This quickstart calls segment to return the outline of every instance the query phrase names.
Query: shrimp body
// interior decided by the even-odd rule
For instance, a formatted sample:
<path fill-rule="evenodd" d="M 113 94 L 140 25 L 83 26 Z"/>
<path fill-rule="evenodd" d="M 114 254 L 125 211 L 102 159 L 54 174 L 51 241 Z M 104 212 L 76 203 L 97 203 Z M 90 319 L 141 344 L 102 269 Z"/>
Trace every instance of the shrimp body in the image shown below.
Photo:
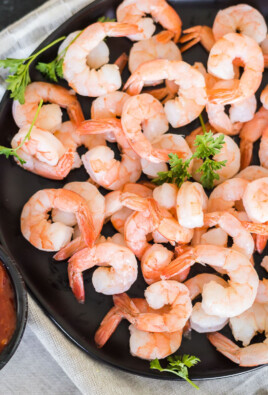
<path fill-rule="evenodd" d="M 238 146 L 232 138 L 224 134 L 224 144 L 220 152 L 212 158 L 216 161 L 226 161 L 226 164 L 221 169 L 217 171 L 218 176 L 219 174 L 219 179 L 214 180 L 214 186 L 219 184 L 228 179 L 232 177 L 239 171 L 240 165 L 240 151 Z M 196 181 L 200 182 L 202 174 L 196 171 L 202 164 L 202 159 L 195 159 L 193 164 L 193 168 L 192 173 L 193 177 Z M 221 134 L 217 133 L 213 137 L 216 138 Z"/>
<path fill-rule="evenodd" d="M 208 200 L 208 212 L 221 211 L 229 210 L 234 207 L 235 203 L 242 199 L 245 192 L 246 188 L 249 183 L 246 178 L 234 178 L 227 180 L 221 184 L 216 187 L 212 192 Z"/>
<path fill-rule="evenodd" d="M 21 230 L 23 235 L 32 245 L 41 250 L 50 251 L 57 251 L 69 242 L 73 233 L 73 229 L 59 222 L 52 223 L 48 221 L 49 215 L 49 211 L 53 208 L 57 208 L 64 211 L 75 213 L 78 225 L 85 243 L 91 246 L 94 242 L 94 226 L 92 220 L 91 214 L 85 200 L 80 196 L 74 192 L 66 189 L 44 189 L 35 193 L 24 206 L 21 215 Z"/>
<path fill-rule="evenodd" d="M 181 56 L 180 51 L 176 44 L 171 40 L 173 36 L 172 32 L 163 31 L 158 34 L 148 39 L 139 41 L 133 45 L 130 51 L 129 58 L 129 64 L 128 64 L 130 72 L 133 73 L 142 63 L 156 59 L 178 60 L 178 61 L 182 60 Z M 150 80 L 146 85 L 151 85 Z M 161 83 L 161 80 L 158 82 Z"/>
<path fill-rule="evenodd" d="M 251 220 L 258 223 L 263 223 L 268 221 L 268 208 L 267 204 L 268 188 L 268 177 L 264 177 L 266 178 L 261 178 L 251 182 L 248 185 L 243 196 L 243 204 L 248 215 Z"/>
<path fill-rule="evenodd" d="M 24 142 L 24 143 L 17 151 L 18 155 L 26 162 L 22 164 L 18 161 L 16 162 L 25 169 L 31 172 L 50 179 L 64 179 L 73 167 L 74 159 L 74 154 L 71 150 L 67 150 L 63 145 L 53 134 L 33 126 L 29 140 Z M 11 142 L 12 148 L 17 148 L 23 141 L 29 131 L 30 124 L 23 126 L 13 138 Z"/>
<path fill-rule="evenodd" d="M 126 247 L 114 243 L 106 242 L 98 244 L 91 248 L 86 248 L 78 252 L 69 259 L 68 269 L 68 273 L 70 285 L 75 296 L 79 302 L 83 303 L 85 299 L 85 295 L 82 272 L 95 266 L 101 266 L 93 272 L 92 282 L 96 291 L 107 295 L 111 295 L 124 292 L 129 289 L 132 284 L 137 280 L 137 262 L 134 254 Z"/>
<path fill-rule="evenodd" d="M 141 313 L 134 309 L 129 300 L 123 295 L 115 295 L 113 299 L 116 306 L 120 308 L 123 312 L 125 317 L 138 329 L 148 332 L 175 332 L 181 330 L 185 325 L 191 314 L 192 307 L 188 289 L 185 285 L 176 281 L 168 280 L 170 281 L 159 281 L 149 286 L 145 291 L 145 298 L 149 306 L 156 311 L 147 313 Z"/>
<path fill-rule="evenodd" d="M 262 103 L 264 108 L 267 110 L 268 110 L 268 85 L 266 85 L 266 86 L 262 92 L 261 93 L 260 97 L 261 103 Z"/>
<path fill-rule="evenodd" d="M 170 211 L 173 216 L 177 215 L 176 214 L 176 204 L 178 191 L 178 187 L 174 184 L 169 183 L 165 183 L 160 186 L 158 186 L 154 189 L 153 193 L 153 197 L 161 207 L 163 207 L 169 211 Z"/>
<path fill-rule="evenodd" d="M 113 22 L 104 22 L 106 23 L 97 22 L 87 27 L 73 43 L 69 47 L 65 55 L 63 63 L 63 71 L 64 77 L 75 91 L 81 95 L 86 96 L 91 96 L 96 97 L 119 89 L 121 85 L 121 78 L 119 69 L 117 65 L 107 64 L 104 65 L 98 70 L 88 67 L 87 60 L 88 55 L 106 36 L 111 37 L 116 37 L 125 36 L 132 33 L 136 33 L 138 30 L 137 26 Z"/>
<path fill-rule="evenodd" d="M 173 81 L 178 85 L 178 96 L 173 100 L 168 100 L 165 104 L 164 109 L 169 123 L 174 127 L 178 127 L 183 126 L 191 122 L 199 116 L 207 102 L 205 80 L 202 74 L 192 66 L 182 61 L 171 61 L 164 59 L 158 59 L 141 64 L 135 72 L 130 77 L 123 88 L 128 89 L 128 93 L 132 94 L 139 94 L 147 81 L 156 81 L 166 79 Z"/>
<path fill-rule="evenodd" d="M 264 66 L 263 54 L 258 44 L 252 39 L 250 37 L 235 33 L 229 33 L 217 41 L 210 51 L 208 62 L 208 72 L 217 77 L 226 80 L 234 79 L 234 71 L 233 60 L 236 58 L 240 58 L 244 65 L 244 71 L 241 77 L 237 82 L 237 88 L 211 88 L 209 96 L 209 100 L 216 103 L 229 104 L 248 98 L 254 94 L 258 89 L 262 79 L 262 74 Z"/>
<path fill-rule="evenodd" d="M 201 184 L 197 183 L 192 183 L 187 181 L 183 183 L 179 190 L 177 197 L 177 214 L 178 220 L 181 225 L 185 227 L 190 228 L 202 227 L 204 223 L 203 220 L 203 213 L 207 208 L 208 199 L 206 194 Z"/>
<path fill-rule="evenodd" d="M 176 43 L 180 37 L 182 21 L 176 11 L 164 0 L 124 0 L 119 6 L 116 11 L 117 20 L 120 22 L 132 23 L 137 24 L 141 31 L 141 32 L 135 34 L 131 33 L 127 36 L 132 40 L 137 41 L 147 39 L 153 35 L 155 28 L 153 21 L 154 20 L 162 25 L 167 30 L 173 32 L 174 36 L 174 42 Z M 150 14 L 152 18 L 144 17 L 146 14 Z"/>
<path fill-rule="evenodd" d="M 232 361 L 240 366 L 256 366 L 268 363 L 268 339 L 265 339 L 263 343 L 259 343 L 253 344 L 243 348 L 240 347 L 226 337 L 219 333 L 215 332 L 216 333 L 208 334 L 208 338 L 211 343 L 215 346 L 217 350 L 228 358 Z"/>
<path fill-rule="evenodd" d="M 229 275 L 230 279 L 228 283 L 228 287 L 224 288 L 220 285 L 212 281 L 204 286 L 202 296 L 202 306 L 205 312 L 210 315 L 215 315 L 221 317 L 232 317 L 242 313 L 252 305 L 256 296 L 259 282 L 258 276 L 249 259 L 243 254 L 232 249 L 211 245 L 200 245 L 190 249 L 179 257 L 175 261 L 162 271 L 162 278 L 167 279 L 179 273 L 192 265 L 196 262 L 203 264 L 212 266 L 216 270 L 223 272 Z"/>
<path fill-rule="evenodd" d="M 22 127 L 26 124 L 31 124 L 41 99 L 45 102 L 49 102 L 53 104 L 43 106 L 40 111 L 36 121 L 35 126 L 39 127 L 46 130 L 53 130 L 61 124 L 62 115 L 60 107 L 66 108 L 70 119 L 73 122 L 77 125 L 85 119 L 79 102 L 73 92 L 66 89 L 58 85 L 38 81 L 40 82 L 33 82 L 26 87 L 25 94 L 25 103 L 21 104 L 17 101 L 13 102 L 12 112 L 15 121 L 18 127 Z"/>
<path fill-rule="evenodd" d="M 265 20 L 261 13 L 256 9 L 246 4 L 237 4 L 239 5 L 232 6 L 219 11 L 216 16 L 213 25 L 212 29 L 214 36 L 215 40 L 217 41 L 228 33 L 232 33 L 238 31 L 242 34 L 246 36 L 250 37 L 254 40 L 259 44 L 266 38 L 267 28 Z"/>
<path fill-rule="evenodd" d="M 245 180 L 252 181 L 257 179 L 260 178 L 268 177 L 268 169 L 264 168 L 264 167 L 252 165 L 253 166 L 249 166 L 242 170 L 237 174 L 236 173 L 235 178 L 244 178 Z"/>
<path fill-rule="evenodd" d="M 268 146 L 268 124 L 267 127 L 263 130 L 260 144 L 259 153 L 259 157 L 261 165 L 265 168 L 268 169 L 268 152 L 267 154 Z"/>

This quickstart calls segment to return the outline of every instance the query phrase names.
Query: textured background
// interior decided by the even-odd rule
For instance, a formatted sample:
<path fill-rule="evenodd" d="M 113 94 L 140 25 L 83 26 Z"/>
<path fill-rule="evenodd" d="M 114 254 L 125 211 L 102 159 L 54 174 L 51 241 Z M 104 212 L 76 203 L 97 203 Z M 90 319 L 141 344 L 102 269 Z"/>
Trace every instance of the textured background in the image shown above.
<path fill-rule="evenodd" d="M 46 0 L 0 0 L 0 30 L 1 30 L 12 23 L 19 19 L 31 11 L 46 2 Z"/>

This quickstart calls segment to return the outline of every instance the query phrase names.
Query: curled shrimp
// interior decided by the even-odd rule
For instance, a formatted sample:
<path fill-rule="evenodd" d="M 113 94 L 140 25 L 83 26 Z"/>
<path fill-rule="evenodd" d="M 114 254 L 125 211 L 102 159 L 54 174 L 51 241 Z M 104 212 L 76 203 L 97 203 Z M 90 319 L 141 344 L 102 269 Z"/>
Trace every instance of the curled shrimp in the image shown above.
<path fill-rule="evenodd" d="M 164 0 L 124 0 L 119 6 L 116 11 L 117 20 L 120 22 L 132 23 L 137 24 L 141 31 L 137 33 L 129 33 L 128 37 L 132 40 L 137 41 L 147 39 L 152 36 L 155 30 L 155 25 L 153 24 L 153 20 L 159 23 L 167 30 L 173 32 L 174 36 L 174 42 L 177 42 L 180 36 L 182 23 L 180 18 L 176 11 Z M 152 18 L 145 17 L 146 14 L 150 14 Z"/>
<path fill-rule="evenodd" d="M 268 123 L 268 111 L 262 106 L 256 113 L 251 121 L 245 123 L 242 128 L 239 135 L 240 139 L 241 163 L 241 170 L 245 169 L 246 167 L 250 165 L 252 158 L 253 149 L 253 145 L 262 135 Z"/>
<path fill-rule="evenodd" d="M 197 43 L 200 42 L 203 47 L 209 52 L 217 40 L 221 39 L 225 34 L 234 33 L 238 31 L 242 34 L 250 37 L 260 44 L 265 39 L 267 31 L 267 28 L 265 20 L 259 11 L 252 7 L 246 4 L 237 4 L 239 5 L 229 7 L 219 11 L 215 17 L 212 29 L 207 26 L 195 26 L 185 30 L 182 32 L 187 34 L 181 38 L 180 42 L 182 43 L 189 42 L 182 49 L 183 52 Z"/>
<path fill-rule="evenodd" d="M 200 245 L 191 248 L 179 257 L 175 261 L 162 271 L 162 279 L 168 279 L 191 266 L 196 262 L 206 265 L 212 266 L 217 271 L 226 273 L 230 278 L 227 288 L 223 288 L 221 285 L 211 282 L 204 286 L 202 296 L 202 306 L 205 312 L 210 315 L 215 315 L 221 317 L 232 317 L 242 313 L 252 305 L 256 296 L 259 282 L 258 276 L 250 261 L 246 255 L 232 249 L 222 247 L 213 245 Z"/>
<path fill-rule="evenodd" d="M 42 106 L 34 126 L 36 126 L 46 130 L 52 130 L 61 124 L 62 115 L 60 107 L 66 108 L 70 119 L 73 122 L 77 125 L 84 120 L 83 113 L 80 104 L 73 91 L 70 91 L 58 85 L 38 81 L 40 82 L 33 82 L 26 87 L 25 94 L 25 104 L 20 104 L 16 99 L 13 103 L 12 111 L 14 119 L 18 127 L 22 127 L 26 124 L 31 124 L 41 99 L 45 102 L 49 102 L 54 104 Z"/>
<path fill-rule="evenodd" d="M 217 172 L 219 179 L 214 180 L 213 185 L 215 186 L 232 177 L 239 171 L 240 167 L 240 151 L 238 146 L 232 138 L 224 134 L 224 144 L 220 152 L 212 158 L 216 161 L 226 161 L 225 166 L 218 170 Z M 201 159 L 195 159 L 193 165 L 192 176 L 196 181 L 200 182 L 202 173 L 196 171 L 203 163 Z M 213 137 L 216 138 L 221 134 L 217 133 Z"/>
<path fill-rule="evenodd" d="M 244 178 L 233 178 L 226 181 L 219 185 L 214 189 L 210 195 L 208 202 L 208 212 L 221 211 L 229 210 L 235 206 L 235 203 L 241 201 L 245 192 L 247 186 L 249 182 Z"/>
<path fill-rule="evenodd" d="M 249 37 L 234 33 L 229 33 L 217 41 L 210 51 L 208 62 L 208 72 L 217 77 L 226 80 L 234 79 L 234 71 L 233 60 L 238 57 L 243 63 L 244 71 L 240 79 L 236 81 L 236 88 L 211 88 L 209 95 L 209 101 L 222 104 L 230 104 L 241 100 L 246 99 L 255 94 L 261 83 L 264 66 L 263 54 L 258 44 L 254 40 Z"/>
<path fill-rule="evenodd" d="M 94 242 L 94 227 L 89 209 L 85 200 L 75 192 L 64 189 L 45 189 L 37 192 L 32 196 L 24 206 L 21 215 L 21 230 L 23 235 L 32 245 L 41 250 L 50 251 L 56 251 L 65 245 L 70 241 L 73 231 L 71 227 L 67 226 L 60 222 L 51 223 L 48 219 L 51 208 L 57 208 L 64 211 L 75 213 L 78 225 L 82 235 L 84 242 L 88 245 L 92 246 Z"/>
<path fill-rule="evenodd" d="M 261 178 L 251 182 L 248 184 L 243 195 L 243 204 L 248 215 L 250 219 L 254 222 L 260 223 L 264 223 L 268 221 L 268 209 L 267 205 L 268 185 L 268 177 L 264 178 Z"/>
<path fill-rule="evenodd" d="M 59 140 L 52 134 L 42 129 L 33 126 L 29 140 L 24 142 L 24 144 L 17 150 L 17 154 L 26 162 L 22 163 L 16 160 L 18 164 L 26 170 L 46 178 L 58 180 L 65 178 L 72 168 L 74 163 L 74 154 L 71 149 L 67 150 Z M 15 149 L 20 146 L 29 132 L 30 124 L 23 126 L 13 138 L 11 142 L 12 149 Z"/>
<path fill-rule="evenodd" d="M 76 131 L 82 135 L 93 134 L 100 134 L 109 132 L 113 132 L 116 139 L 122 151 L 122 161 L 120 162 L 114 159 L 114 151 L 110 148 L 106 146 L 99 146 L 95 147 L 82 156 L 82 161 L 91 178 L 98 184 L 108 189 L 113 190 L 120 189 L 125 184 L 129 182 L 136 182 L 139 178 L 141 174 L 141 166 L 139 157 L 131 148 L 122 130 L 121 123 L 119 120 L 113 118 L 109 119 L 84 121 Z"/>
<path fill-rule="evenodd" d="M 178 188 L 175 184 L 168 183 L 164 183 L 161 185 L 156 187 L 153 191 L 153 197 L 160 206 L 165 208 L 167 210 L 175 217 L 176 215 L 176 204 L 177 200 Z"/>
<path fill-rule="evenodd" d="M 240 347 L 238 346 L 228 338 L 217 332 L 206 335 L 209 340 L 216 348 L 220 353 L 224 355 L 232 361 L 240 366 L 256 366 L 268 363 L 268 339 L 266 338 L 263 343 L 258 343 L 250 345 L 246 347 Z"/>
<path fill-rule="evenodd" d="M 145 291 L 145 298 L 148 304 L 151 308 L 156 310 L 155 313 L 142 313 L 131 303 L 131 299 L 126 296 L 128 295 L 114 295 L 113 299 L 116 306 L 120 308 L 124 314 L 124 317 L 130 321 L 137 329 L 149 332 L 175 332 L 181 330 L 185 325 L 191 314 L 192 307 L 188 289 L 185 285 L 176 281 L 168 280 L 170 281 L 159 281 L 149 286 Z M 160 312 L 156 311 L 159 309 L 163 309 L 161 308 L 166 307 Z"/>
<path fill-rule="evenodd" d="M 111 37 L 116 37 L 125 36 L 132 33 L 136 33 L 138 29 L 136 25 L 132 25 L 113 22 L 104 22 L 106 23 L 97 22 L 87 27 L 73 43 L 69 47 L 65 55 L 63 63 L 63 73 L 64 77 L 75 91 L 81 95 L 86 96 L 91 96 L 96 97 L 119 89 L 121 85 L 121 77 L 119 69 L 117 65 L 107 64 L 104 65 L 98 70 L 89 67 L 87 63 L 87 56 L 106 36 Z"/>
<path fill-rule="evenodd" d="M 187 181 L 182 184 L 178 192 L 176 205 L 177 213 L 178 220 L 181 225 L 185 227 L 190 228 L 202 227 L 204 223 L 203 218 L 204 212 L 207 208 L 208 200 L 207 196 L 201 184 L 197 183 L 192 183 Z"/>
<path fill-rule="evenodd" d="M 85 299 L 85 295 L 83 279 L 83 271 L 84 271 L 95 266 L 101 266 L 94 271 L 92 278 L 93 285 L 96 291 L 108 295 L 124 292 L 129 289 L 132 284 L 137 280 L 137 262 L 134 254 L 126 247 L 113 243 L 107 242 L 98 244 L 91 248 L 86 248 L 76 253 L 69 259 L 68 270 L 69 281 L 72 290 L 77 300 L 81 303 L 83 303 Z"/>
<path fill-rule="evenodd" d="M 156 59 L 178 60 L 178 61 L 182 60 L 181 56 L 180 51 L 176 44 L 171 40 L 173 36 L 172 32 L 168 31 L 163 31 L 158 34 L 148 39 L 139 41 L 133 45 L 130 51 L 128 64 L 130 72 L 133 73 L 142 63 Z M 146 85 L 151 85 L 149 80 Z M 163 82 L 160 79 L 159 83 Z"/>
<path fill-rule="evenodd" d="M 235 178 L 243 178 L 249 181 L 251 181 L 255 180 L 259 178 L 268 177 L 268 169 L 265 168 L 260 166 L 253 165 L 245 168 L 235 175 Z"/>
<path fill-rule="evenodd" d="M 211 332 L 222 329 L 226 325 L 229 320 L 228 318 L 209 315 L 204 311 L 200 302 L 197 302 L 193 307 L 192 313 L 190 319 L 191 328 L 200 333 Z M 220 277 L 214 274 L 203 273 L 195 276 L 183 283 L 187 286 L 190 293 L 191 300 L 194 300 L 198 295 L 202 293 L 204 285 L 212 281 L 217 283 L 224 287 L 228 286 L 227 282 Z"/>
<path fill-rule="evenodd" d="M 164 109 L 169 123 L 174 127 L 178 127 L 183 126 L 191 122 L 199 116 L 207 102 L 207 98 L 205 80 L 202 74 L 192 66 L 182 61 L 171 61 L 164 59 L 157 59 L 140 65 L 137 70 L 133 73 L 125 84 L 124 89 L 128 89 L 128 93 L 132 94 L 139 94 L 146 81 L 157 81 L 163 79 L 167 79 L 176 83 L 178 87 L 177 89 L 178 95 L 174 100 L 168 100 L 165 104 Z"/>
<path fill-rule="evenodd" d="M 163 268 L 169 265 L 172 260 L 173 256 L 173 252 L 169 250 L 161 244 L 154 244 L 148 248 L 142 256 L 141 261 L 141 268 L 142 272 L 145 282 L 149 285 L 153 283 L 161 280 L 161 273 Z M 181 282 L 185 280 L 188 275 L 189 270 L 187 270 L 172 279 Z"/>

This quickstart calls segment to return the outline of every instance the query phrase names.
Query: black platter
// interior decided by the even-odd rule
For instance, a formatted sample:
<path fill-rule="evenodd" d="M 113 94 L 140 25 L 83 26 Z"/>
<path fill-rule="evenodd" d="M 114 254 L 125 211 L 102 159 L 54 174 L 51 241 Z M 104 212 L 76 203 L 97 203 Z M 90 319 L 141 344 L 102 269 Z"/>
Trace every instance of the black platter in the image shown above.
<path fill-rule="evenodd" d="M 12 159 L 7 160 L 1 155 L 0 160 L 0 236 L 2 244 L 9 250 L 16 261 L 31 294 L 49 317 L 63 332 L 71 340 L 92 357 L 125 371 L 153 378 L 176 380 L 177 378 L 167 373 L 159 373 L 149 369 L 149 362 L 132 357 L 129 352 L 128 342 L 129 338 L 128 323 L 124 320 L 103 349 L 97 349 L 94 343 L 94 334 L 104 316 L 112 306 L 112 298 L 95 292 L 92 285 L 91 278 L 94 269 L 87 271 L 84 275 L 86 295 L 85 305 L 78 304 L 69 288 L 66 262 L 56 263 L 52 258 L 53 254 L 37 250 L 24 239 L 20 231 L 20 215 L 23 205 L 36 191 L 46 188 L 59 188 L 69 181 L 86 181 L 88 177 L 84 169 L 73 170 L 64 181 L 55 181 L 44 179 L 21 169 Z M 184 339 L 178 353 L 198 356 L 202 362 L 191 369 L 191 379 L 207 379 L 224 377 L 242 373 L 253 368 L 240 368 L 216 351 L 204 335 L 192 331 L 191 340 Z M 41 44 L 40 49 L 60 36 L 85 27 L 104 15 L 113 18 L 120 0 L 102 0 L 93 2 L 64 23 Z M 231 1 L 187 1 L 173 0 L 169 2 L 179 14 L 183 22 L 183 28 L 202 24 L 211 25 L 218 10 L 238 3 Z M 8 146 L 17 129 L 12 117 L 11 109 L 12 101 L 6 92 L 0 107 L 0 144 Z M 125 38 L 108 38 L 107 42 L 110 49 L 110 59 L 112 63 L 123 51 L 129 52 L 131 42 Z M 206 65 L 207 53 L 199 44 L 182 55 L 184 60 L 192 65 L 196 61 L 201 61 Z M 130 296 L 142 297 L 146 285 L 140 273 L 138 280 L 129 291 Z M 266 18 L 268 14 L 268 5 L 265 0 L 249 1 L 249 4 L 259 9 Z M 186 135 L 200 124 L 198 120 L 178 130 L 170 128 L 170 132 Z M 91 98 L 79 97 L 86 119 L 90 117 Z M 57 50 L 54 46 L 39 57 L 39 61 L 48 62 L 55 58 Z M 39 72 L 32 68 L 31 75 L 33 81 L 44 80 Z M 114 231 L 112 226 L 106 225 L 103 231 L 104 236 L 111 235 Z M 191 275 L 199 273 L 205 269 L 196 264 L 191 270 Z M 260 91 L 268 81 L 266 71 Z M 254 163 L 258 164 L 257 147 L 255 147 Z M 262 257 L 255 255 L 256 266 L 258 267 Z M 123 79 L 125 82 L 130 73 L 124 69 Z M 227 326 L 222 332 L 228 336 L 232 336 Z M 264 269 L 258 269 L 261 279 L 265 274 Z M 67 87 L 66 81 L 60 81 L 62 85 Z"/>

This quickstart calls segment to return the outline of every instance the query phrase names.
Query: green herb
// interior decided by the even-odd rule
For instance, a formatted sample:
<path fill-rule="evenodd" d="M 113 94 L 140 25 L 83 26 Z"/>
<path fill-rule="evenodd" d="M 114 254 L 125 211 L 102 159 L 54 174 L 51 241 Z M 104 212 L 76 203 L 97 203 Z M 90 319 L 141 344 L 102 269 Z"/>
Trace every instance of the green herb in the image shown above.
<path fill-rule="evenodd" d="M 27 86 L 31 81 L 29 73 L 29 66 L 38 56 L 49 48 L 66 38 L 65 37 L 61 37 L 40 50 L 36 53 L 27 58 L 22 59 L 18 59 L 8 58 L 4 60 L 0 60 L 0 67 L 8 68 L 12 74 L 8 76 L 6 80 L 7 84 L 7 89 L 11 91 L 10 97 L 18 100 L 23 105 L 25 101 L 24 96 L 25 90 Z"/>
<path fill-rule="evenodd" d="M 54 60 L 48 63 L 39 62 L 36 67 L 36 69 L 40 71 L 40 72 L 51 80 L 55 82 L 58 82 L 58 78 L 63 78 L 63 68 L 62 68 L 65 55 L 67 51 L 70 46 L 81 34 L 83 30 L 76 35 L 66 48 L 63 49 L 57 56 Z"/>
<path fill-rule="evenodd" d="M 196 158 L 203 160 L 203 164 L 196 170 L 196 173 L 202 173 L 200 181 L 204 187 L 209 189 L 213 188 L 213 183 L 215 179 L 218 180 L 219 178 L 217 171 L 221 169 L 226 164 L 227 160 L 218 162 L 212 159 L 213 157 L 220 152 L 224 144 L 224 136 L 223 134 L 214 139 L 213 135 L 211 131 L 207 132 L 205 126 L 202 116 L 199 116 L 204 134 L 196 136 L 194 144 L 196 150 L 190 159 L 184 161 L 178 158 L 177 154 L 169 154 L 170 161 L 169 159 L 170 170 L 166 172 L 158 172 L 158 177 L 152 180 L 152 181 L 158 185 L 162 185 L 164 183 L 175 183 L 179 188 L 185 180 L 191 177 L 188 171 L 190 161 Z"/>
<path fill-rule="evenodd" d="M 168 362 L 168 364 L 166 368 L 162 368 L 158 359 L 154 359 L 154 360 L 150 362 L 150 368 L 159 370 L 161 372 L 169 372 L 174 374 L 184 379 L 194 387 L 194 388 L 199 389 L 199 387 L 190 380 L 188 376 L 188 368 L 190 368 L 200 362 L 200 359 L 194 356 L 192 356 L 184 354 L 183 356 L 170 356 L 167 358 Z"/>
<path fill-rule="evenodd" d="M 32 122 L 30 126 L 29 130 L 22 141 L 15 149 L 2 146 L 0 146 L 0 156 L 1 154 L 6 156 L 6 158 L 9 158 L 9 156 L 13 156 L 22 164 L 26 163 L 17 153 L 18 150 L 22 147 L 24 143 L 30 139 L 30 135 L 33 127 L 35 123 L 41 108 L 43 104 L 43 100 L 41 98 L 41 100 L 38 107 Z"/>
<path fill-rule="evenodd" d="M 189 159 L 183 162 L 183 160 L 178 158 L 177 154 L 170 153 L 169 155 L 168 155 L 170 159 L 169 160 L 170 170 L 166 172 L 158 172 L 158 177 L 154 179 L 152 181 L 158 185 L 162 185 L 164 183 L 175 183 L 179 188 L 185 180 L 186 179 L 191 177 L 190 173 L 188 171 L 189 164 L 191 159 Z"/>
<path fill-rule="evenodd" d="M 115 19 L 114 19 L 104 16 L 100 17 L 99 17 L 97 21 L 102 23 L 109 22 L 114 22 L 117 20 Z"/>

